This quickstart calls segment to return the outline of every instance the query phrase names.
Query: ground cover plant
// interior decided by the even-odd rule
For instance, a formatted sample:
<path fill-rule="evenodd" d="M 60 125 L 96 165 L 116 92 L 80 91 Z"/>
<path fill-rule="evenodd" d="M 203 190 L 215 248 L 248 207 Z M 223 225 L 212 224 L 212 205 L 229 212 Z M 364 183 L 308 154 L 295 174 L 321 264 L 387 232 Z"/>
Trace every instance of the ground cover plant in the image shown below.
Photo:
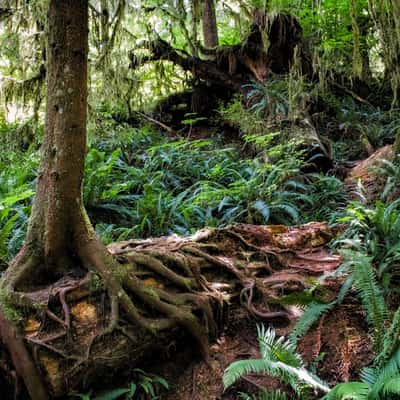
<path fill-rule="evenodd" d="M 46 400 L 53 398 L 170 400 L 205 399 L 396 399 L 399 395 L 399 309 L 400 221 L 399 184 L 400 120 L 400 9 L 396 0 L 285 1 L 143 0 L 136 2 L 121 0 L 46 0 L 24 1 L 5 0 L 0 6 L 0 383 L 5 399 Z"/>

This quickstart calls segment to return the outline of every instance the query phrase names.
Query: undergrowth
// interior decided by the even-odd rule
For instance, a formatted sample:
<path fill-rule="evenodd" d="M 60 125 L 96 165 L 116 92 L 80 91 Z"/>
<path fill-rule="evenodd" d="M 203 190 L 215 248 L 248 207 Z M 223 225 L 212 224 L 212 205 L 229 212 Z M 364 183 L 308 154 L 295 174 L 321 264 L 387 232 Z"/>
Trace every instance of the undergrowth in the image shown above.
<path fill-rule="evenodd" d="M 86 159 L 84 186 L 84 202 L 98 233 L 105 243 L 124 239 L 164 235 L 173 233 L 188 234 L 206 226 L 224 226 L 239 222 L 255 224 L 279 223 L 284 224 L 296 224 L 322 219 L 332 221 L 343 212 L 346 198 L 341 182 L 332 176 L 317 174 L 305 174 L 301 172 L 302 161 L 301 154 L 288 151 L 288 147 L 271 143 L 268 148 L 274 156 L 274 162 L 266 160 L 263 153 L 253 158 L 244 158 L 237 147 L 221 145 L 218 140 L 170 140 L 148 128 L 139 129 L 108 123 L 105 130 L 92 137 Z M 23 239 L 32 201 L 36 169 L 38 164 L 37 150 L 32 148 L 23 153 L 11 152 L 3 162 L 0 174 L 0 259 L 4 265 L 15 254 Z"/>

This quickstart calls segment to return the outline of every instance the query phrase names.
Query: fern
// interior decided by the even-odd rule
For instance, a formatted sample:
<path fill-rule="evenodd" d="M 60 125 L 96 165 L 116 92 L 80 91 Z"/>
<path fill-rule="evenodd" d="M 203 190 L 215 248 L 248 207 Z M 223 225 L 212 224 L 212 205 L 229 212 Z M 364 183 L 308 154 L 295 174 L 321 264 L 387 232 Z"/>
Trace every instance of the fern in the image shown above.
<path fill-rule="evenodd" d="M 392 355 L 383 367 L 374 369 L 372 368 L 369 370 L 374 378 L 372 382 L 371 393 L 373 396 L 378 397 L 382 395 L 385 391 L 387 395 L 391 387 L 395 390 L 395 386 L 392 381 L 396 379 L 399 383 L 400 377 L 400 346 Z M 390 380 L 393 383 L 390 385 L 386 386 Z"/>
<path fill-rule="evenodd" d="M 374 341 L 377 348 L 380 348 L 382 337 L 384 323 L 387 317 L 387 312 L 385 302 L 382 291 L 376 278 L 375 272 L 371 264 L 371 258 L 361 253 L 354 253 L 354 256 L 351 261 L 353 263 L 354 285 L 356 288 L 365 310 L 367 319 L 374 329 Z"/>
<path fill-rule="evenodd" d="M 241 360 L 233 363 L 224 371 L 223 381 L 225 389 L 237 381 L 241 376 L 253 373 L 260 374 L 268 374 L 279 379 L 289 386 L 299 395 L 302 393 L 304 385 L 326 392 L 330 390 L 325 383 L 305 369 L 303 362 L 299 354 L 296 353 L 295 346 L 288 340 L 283 337 L 277 338 L 274 330 L 270 328 L 267 329 L 263 326 L 258 326 L 258 336 L 261 359 Z"/>
<path fill-rule="evenodd" d="M 337 385 L 328 393 L 320 400 L 369 400 L 369 393 L 370 389 L 368 383 L 358 382 L 348 382 L 342 383 Z"/>
<path fill-rule="evenodd" d="M 385 400 L 397 398 L 400 393 L 400 349 L 397 349 L 387 363 L 381 368 L 374 367 L 364 368 L 361 373 L 362 382 L 350 382 L 338 384 L 326 395 L 321 400 L 340 400 L 344 399 L 367 400 Z"/>
<path fill-rule="evenodd" d="M 296 346 L 298 339 L 304 336 L 309 330 L 320 318 L 323 314 L 331 310 L 337 302 L 333 302 L 326 304 L 313 302 L 307 306 L 302 315 L 296 323 L 289 335 L 289 340 Z"/>
<path fill-rule="evenodd" d="M 400 344 L 400 308 L 398 308 L 393 317 L 389 328 L 385 330 L 382 342 L 382 349 L 375 359 L 374 364 L 375 368 L 382 368 L 388 361 Z"/>
<path fill-rule="evenodd" d="M 287 400 L 288 398 L 285 393 L 284 393 L 279 390 L 273 391 L 268 391 L 264 389 L 258 394 L 254 394 L 250 396 L 246 393 L 239 392 L 239 399 L 244 400 Z"/>

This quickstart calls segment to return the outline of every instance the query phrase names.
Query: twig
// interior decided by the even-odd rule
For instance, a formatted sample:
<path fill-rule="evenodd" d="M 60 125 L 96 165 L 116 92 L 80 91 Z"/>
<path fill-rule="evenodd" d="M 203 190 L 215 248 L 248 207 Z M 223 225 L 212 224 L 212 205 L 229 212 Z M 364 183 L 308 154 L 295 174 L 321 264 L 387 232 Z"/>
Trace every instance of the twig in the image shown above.
<path fill-rule="evenodd" d="M 343 91 L 351 96 L 356 100 L 364 104 L 366 104 L 372 106 L 373 106 L 370 102 L 362 98 L 354 92 L 351 90 L 335 82 L 332 82 L 332 85 L 337 88 Z"/>
<path fill-rule="evenodd" d="M 138 111 L 134 111 L 138 114 L 150 122 L 160 127 L 170 133 L 175 135 L 179 135 L 178 134 L 174 129 L 159 121 L 145 114 Z"/>

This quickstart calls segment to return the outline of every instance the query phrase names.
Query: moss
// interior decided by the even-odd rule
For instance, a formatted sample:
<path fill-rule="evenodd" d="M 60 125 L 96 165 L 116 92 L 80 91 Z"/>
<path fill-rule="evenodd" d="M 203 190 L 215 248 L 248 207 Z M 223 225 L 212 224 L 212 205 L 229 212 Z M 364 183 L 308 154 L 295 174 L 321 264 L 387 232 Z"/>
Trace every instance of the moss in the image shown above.
<path fill-rule="evenodd" d="M 117 267 L 119 268 L 113 268 L 112 273 L 116 280 L 121 284 L 125 279 L 128 273 L 129 269 L 127 265 L 121 265 Z"/>
<path fill-rule="evenodd" d="M 91 291 L 98 291 L 104 288 L 104 284 L 102 279 L 99 274 L 95 273 L 91 273 L 90 282 L 90 287 Z"/>
<path fill-rule="evenodd" d="M 11 294 L 7 291 L 3 289 L 0 293 L 0 306 L 4 315 L 7 320 L 17 322 L 23 320 L 23 314 L 20 309 L 18 309 L 14 302 L 13 302 Z"/>
<path fill-rule="evenodd" d="M 144 293 L 151 296 L 152 297 L 158 300 L 160 300 L 158 293 L 152 288 L 148 287 L 145 287 L 143 290 Z"/>

